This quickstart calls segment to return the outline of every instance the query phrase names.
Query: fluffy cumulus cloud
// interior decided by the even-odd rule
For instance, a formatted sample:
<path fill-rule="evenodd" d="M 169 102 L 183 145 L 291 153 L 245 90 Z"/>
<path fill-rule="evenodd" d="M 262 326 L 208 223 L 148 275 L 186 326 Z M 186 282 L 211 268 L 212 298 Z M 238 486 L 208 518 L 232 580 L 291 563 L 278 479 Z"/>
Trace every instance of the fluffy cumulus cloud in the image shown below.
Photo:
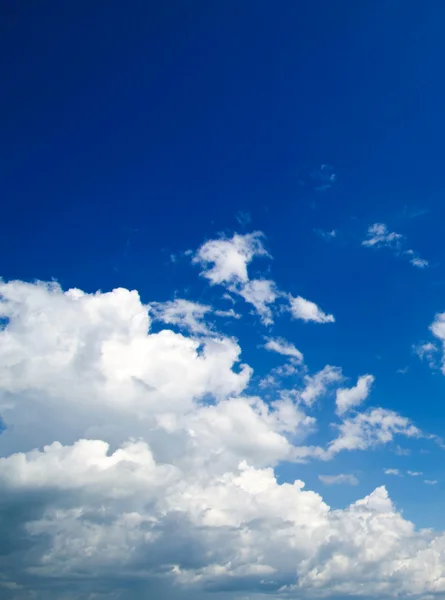
<path fill-rule="evenodd" d="M 300 319 L 306 322 L 311 321 L 317 323 L 332 323 L 336 321 L 332 314 L 326 314 L 313 302 L 305 299 L 300 296 L 296 297 L 289 297 L 291 315 L 296 319 Z"/>
<path fill-rule="evenodd" d="M 341 452 L 384 446 L 398 436 L 409 438 L 423 435 L 407 418 L 378 407 L 340 421 L 325 448 L 307 442 L 318 424 L 309 411 L 316 401 L 341 383 L 341 369 L 329 366 L 303 379 L 301 390 L 280 391 L 268 402 L 248 390 L 253 370 L 243 362 L 239 342 L 218 332 L 205 321 L 214 309 L 181 303 L 143 305 L 137 292 L 121 289 L 89 295 L 75 288 L 64 292 L 57 284 L 13 282 L 0 284 L 2 328 L 0 332 L 0 412 L 6 428 L 0 436 L 0 535 L 1 595 L 7 600 L 134 600 L 146 597 L 195 599 L 288 598 L 316 598 L 335 595 L 372 597 L 437 594 L 445 591 L 445 535 L 416 529 L 394 506 L 383 486 L 342 509 L 331 509 L 319 494 L 307 489 L 301 480 L 281 482 L 275 468 L 285 461 L 329 460 Z M 233 278 L 247 282 L 244 267 L 260 241 L 252 237 L 253 248 L 237 241 L 229 262 L 221 259 L 220 246 L 207 248 L 202 254 L 213 259 L 209 279 Z M 300 361 L 297 349 L 283 340 L 270 338 L 268 348 Z M 355 483 L 354 475 L 320 475 L 325 484 Z M 183 334 L 170 329 L 152 330 L 150 313 L 163 324 L 183 327 Z"/>
<path fill-rule="evenodd" d="M 351 388 L 342 388 L 337 390 L 336 395 L 336 401 L 337 411 L 339 414 L 343 414 L 350 409 L 359 405 L 367 398 L 370 392 L 374 379 L 373 375 L 365 375 L 358 378 L 357 384 Z"/>
<path fill-rule="evenodd" d="M 193 257 L 193 262 L 203 267 L 202 275 L 208 279 L 213 284 L 225 284 L 237 282 L 246 283 L 249 279 L 247 267 L 255 256 L 267 256 L 268 254 L 263 245 L 263 234 L 259 231 L 244 235 L 236 234 L 231 238 L 222 238 L 214 240 L 210 240 L 202 245 Z"/>

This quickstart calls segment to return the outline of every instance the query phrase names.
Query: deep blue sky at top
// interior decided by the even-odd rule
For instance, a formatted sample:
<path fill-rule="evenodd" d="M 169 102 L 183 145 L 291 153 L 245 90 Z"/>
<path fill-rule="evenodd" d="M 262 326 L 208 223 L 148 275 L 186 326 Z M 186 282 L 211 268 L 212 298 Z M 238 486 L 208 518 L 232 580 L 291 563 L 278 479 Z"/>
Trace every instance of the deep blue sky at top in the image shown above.
<path fill-rule="evenodd" d="M 85 2 L 74 2 L 2 2 L 0 25 L 0 51 L 2 70 L 0 158 L 1 170 L 0 273 L 4 278 L 58 279 L 64 287 L 75 286 L 91 291 L 121 286 L 139 289 L 144 300 L 165 300 L 188 285 L 196 272 L 170 262 L 169 255 L 198 246 L 221 231 L 260 229 L 265 232 L 272 255 L 271 274 L 281 288 L 308 298 L 336 316 L 339 327 L 305 329 L 301 346 L 319 369 L 327 362 L 345 367 L 352 378 L 366 371 L 385 376 L 389 404 L 405 413 L 406 394 L 428 393 L 439 406 L 444 387 L 439 375 L 417 389 L 415 380 L 394 375 L 410 359 L 410 345 L 426 335 L 435 311 L 445 310 L 445 247 L 443 239 L 445 176 L 445 39 L 443 29 L 445 6 L 443 2 L 327 0 L 253 1 Z M 409 244 L 432 263 L 427 271 L 418 270 L 383 250 L 376 252 L 359 247 L 368 226 L 377 220 L 408 236 Z M 334 187 L 324 193 L 316 192 L 311 173 L 325 163 L 332 164 L 338 177 Z M 341 230 L 342 243 L 328 245 L 313 233 L 314 228 Z M 252 224 L 243 229 L 235 219 L 238 210 L 251 213 Z M 424 427 L 445 419 L 442 414 L 422 415 Z M 424 207 L 430 212 L 418 218 L 406 218 L 406 214 Z M 377 354 L 385 360 L 371 365 Z"/>

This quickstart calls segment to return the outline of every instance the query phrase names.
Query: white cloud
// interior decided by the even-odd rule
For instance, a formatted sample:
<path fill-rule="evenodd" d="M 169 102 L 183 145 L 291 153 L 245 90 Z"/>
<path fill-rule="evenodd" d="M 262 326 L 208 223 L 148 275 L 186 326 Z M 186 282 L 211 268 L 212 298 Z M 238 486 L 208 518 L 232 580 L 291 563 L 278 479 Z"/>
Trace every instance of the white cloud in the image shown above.
<path fill-rule="evenodd" d="M 409 419 L 401 416 L 395 412 L 381 408 L 375 408 L 363 413 L 360 413 L 351 418 L 345 420 L 337 427 L 340 433 L 338 437 L 329 444 L 327 454 L 331 456 L 343 450 L 363 450 L 391 442 L 397 434 L 408 437 L 420 437 L 421 433 L 419 429 L 414 426 Z"/>
<path fill-rule="evenodd" d="M 363 246 L 368 247 L 373 247 L 378 248 L 387 247 L 394 250 L 397 255 L 402 256 L 410 257 L 409 263 L 418 268 L 425 268 L 430 265 L 427 260 L 420 257 L 417 252 L 411 249 L 404 250 L 403 246 L 405 242 L 405 237 L 401 234 L 393 232 L 389 232 L 387 225 L 382 223 L 375 223 L 368 228 L 367 237 L 362 243 Z"/>
<path fill-rule="evenodd" d="M 399 248 L 403 235 L 394 232 L 390 232 L 385 224 L 381 223 L 375 223 L 368 228 L 367 239 L 362 242 L 362 246 L 373 247 L 383 247 L 387 246 L 395 248 Z"/>
<path fill-rule="evenodd" d="M 304 377 L 305 387 L 300 396 L 301 400 L 306 404 L 310 406 L 320 397 L 327 393 L 331 386 L 342 381 L 343 377 L 341 369 L 337 367 L 327 365 L 320 371 L 313 376 L 307 375 Z"/>
<path fill-rule="evenodd" d="M 0 334 L 0 411 L 8 429 L 0 435 L 0 479 L 2 518 L 0 522 L 2 589 L 7 600 L 133 600 L 150 597 L 208 600 L 214 596 L 234 600 L 238 595 L 317 598 L 335 595 L 371 597 L 436 594 L 445 590 L 445 535 L 417 529 L 395 508 L 383 486 L 345 508 L 331 509 L 318 493 L 305 489 L 303 481 L 278 482 L 274 467 L 284 461 L 326 460 L 342 450 L 365 449 L 390 442 L 397 435 L 413 437 L 421 434 L 409 420 L 385 409 L 375 409 L 341 422 L 338 437 L 325 450 L 305 442 L 318 423 L 302 410 L 342 378 L 340 370 L 329 366 L 305 381 L 305 401 L 296 393 L 283 393 L 269 402 L 245 394 L 253 370 L 240 362 L 241 350 L 236 340 L 219 336 L 197 340 L 169 330 L 152 333 L 148 311 L 136 292 L 120 289 L 108 293 L 86 294 L 79 290 L 61 291 L 60 286 L 14 282 L 0 284 L 0 312 L 7 322 Z"/>
<path fill-rule="evenodd" d="M 300 319 L 306 322 L 310 321 L 318 323 L 332 323 L 336 321 L 333 315 L 324 313 L 315 303 L 305 299 L 300 296 L 296 297 L 289 296 L 290 308 L 293 318 Z"/>
<path fill-rule="evenodd" d="M 359 481 L 357 477 L 353 475 L 349 474 L 340 474 L 338 475 L 319 475 L 318 478 L 321 482 L 327 485 L 344 484 L 354 485 L 352 486 L 358 485 Z"/>
<path fill-rule="evenodd" d="M 442 344 L 442 371 L 445 375 L 445 312 L 436 314 L 433 322 L 430 327 L 430 329 L 433 334 Z M 426 356 L 430 366 L 434 367 L 435 365 L 433 354 L 437 349 L 435 345 L 431 343 L 426 343 L 417 348 L 421 353 L 417 352 L 421 359 Z"/>
<path fill-rule="evenodd" d="M 269 256 L 263 245 L 262 240 L 264 236 L 261 232 L 252 232 L 254 233 L 243 235 L 235 234 L 231 239 L 223 238 L 208 241 L 201 246 L 193 258 L 193 262 L 201 265 L 205 269 L 200 273 L 213 284 L 246 283 L 249 279 L 247 269 L 248 265 L 255 256 Z"/>
<path fill-rule="evenodd" d="M 159 302 L 153 302 L 150 306 L 152 317 L 167 324 L 176 325 L 195 334 L 208 334 L 210 331 L 209 327 L 204 321 L 205 316 L 212 312 L 212 307 L 196 303 L 183 299 L 176 299 L 174 300 L 161 303 Z"/>
<path fill-rule="evenodd" d="M 336 395 L 336 400 L 337 412 L 341 415 L 350 409 L 359 405 L 367 398 L 370 392 L 374 379 L 373 375 L 364 375 L 359 377 L 356 385 L 351 388 L 342 388 L 337 390 Z"/>
<path fill-rule="evenodd" d="M 427 267 L 429 266 L 429 262 L 428 260 L 417 257 L 413 258 L 410 261 L 412 265 L 422 269 Z"/>
<path fill-rule="evenodd" d="M 262 240 L 264 236 L 260 231 L 242 235 L 236 234 L 230 239 L 222 238 L 208 241 L 200 247 L 193 258 L 193 262 L 202 266 L 201 275 L 210 280 L 211 284 L 217 284 L 226 285 L 229 292 L 241 296 L 247 303 L 252 304 L 264 325 L 269 325 L 273 323 L 272 311 L 270 307 L 281 294 L 272 280 L 264 279 L 250 279 L 247 267 L 255 256 L 270 256 L 263 246 Z"/>
<path fill-rule="evenodd" d="M 228 310 L 215 310 L 215 315 L 219 316 L 220 317 L 232 318 L 237 319 L 237 320 L 241 318 L 240 314 L 235 312 L 233 308 L 232 308 Z"/>
<path fill-rule="evenodd" d="M 209 335 L 214 329 L 212 325 L 204 320 L 211 314 L 221 317 L 240 319 L 240 315 L 236 313 L 233 309 L 227 310 L 215 310 L 210 306 L 197 303 L 187 300 L 178 298 L 174 300 L 165 302 L 153 302 L 149 305 L 150 313 L 153 319 L 158 320 L 169 325 L 175 325 L 193 334 Z"/>
<path fill-rule="evenodd" d="M 424 480 L 424 483 L 428 485 L 435 485 L 439 482 L 436 480 Z"/>
<path fill-rule="evenodd" d="M 415 354 L 422 360 L 426 360 L 429 366 L 429 367 L 433 369 L 437 367 L 436 362 L 436 354 L 438 350 L 434 343 L 429 342 L 416 345 L 412 347 Z M 430 328 L 436 336 L 440 338 L 442 326 L 441 325 L 441 319 L 442 315 L 436 315 L 436 320 Z"/>
<path fill-rule="evenodd" d="M 270 280 L 255 279 L 249 281 L 239 288 L 238 293 L 247 302 L 253 305 L 265 326 L 273 323 L 272 311 L 269 305 L 273 304 L 278 297 L 278 292 L 274 282 Z M 233 287 L 231 291 L 235 291 Z"/>
<path fill-rule="evenodd" d="M 267 338 L 266 337 L 267 341 L 264 347 L 270 351 L 276 352 L 282 355 L 290 357 L 296 359 L 297 362 L 301 363 L 304 359 L 303 355 L 295 346 L 295 345 L 282 338 Z"/>
<path fill-rule="evenodd" d="M 402 476 L 402 474 L 399 469 L 389 468 L 385 469 L 384 468 L 384 473 L 387 475 Z"/>
<path fill-rule="evenodd" d="M 120 443 L 129 435 L 140 435 L 160 413 L 176 414 L 192 409 L 199 400 L 209 394 L 221 398 L 241 392 L 249 382 L 251 369 L 243 364 L 237 373 L 232 370 L 239 360 L 240 348 L 234 340 L 221 337 L 209 339 L 202 343 L 167 330 L 154 334 L 149 333 L 150 321 L 147 307 L 141 304 L 137 292 L 120 289 L 104 294 L 85 294 L 78 289 L 63 293 L 57 285 L 34 285 L 18 282 L 0 285 L 2 314 L 11 320 L 10 325 L 0 333 L 0 379 L 3 392 L 0 396 L 0 412 L 5 422 L 15 426 L 0 436 L 0 452 L 5 449 L 30 448 L 52 442 L 50 427 L 56 427 L 59 441 L 71 443 L 83 435 L 96 435 L 104 431 L 113 432 L 113 441 Z M 35 427 L 41 421 L 43 427 Z"/>
<path fill-rule="evenodd" d="M 408 470 L 407 473 L 409 476 L 414 477 L 422 476 L 424 474 L 421 472 L 419 472 Z"/>

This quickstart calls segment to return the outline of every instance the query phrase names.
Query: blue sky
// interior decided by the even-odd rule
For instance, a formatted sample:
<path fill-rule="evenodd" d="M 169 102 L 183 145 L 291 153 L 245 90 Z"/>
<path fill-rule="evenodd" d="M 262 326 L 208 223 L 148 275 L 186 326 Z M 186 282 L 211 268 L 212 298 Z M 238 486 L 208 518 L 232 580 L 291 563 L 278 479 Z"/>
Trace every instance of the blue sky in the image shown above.
<path fill-rule="evenodd" d="M 141 2 L 136 0 L 126 7 L 120 2 L 5 4 L 0 11 L 0 51 L 3 58 L 1 165 L 0 274 L 5 282 L 57 281 L 64 291 L 75 287 L 89 294 L 123 288 L 138 291 L 143 306 L 151 305 L 154 332 L 169 329 L 193 341 L 221 335 L 240 344 L 240 360 L 254 370 L 242 390 L 230 378 L 243 376 L 236 359 L 227 380 L 227 395 L 260 396 L 268 407 L 285 391 L 294 390 L 293 401 L 317 422 L 304 445 L 326 449 L 343 421 L 379 407 L 409 420 L 422 434 L 395 436 L 387 442 L 304 461 L 270 459 L 279 483 L 301 479 L 333 509 L 342 509 L 385 485 L 397 511 L 420 528 L 445 529 L 443 459 L 445 379 L 442 370 L 442 331 L 429 329 L 445 309 L 444 181 L 445 91 L 441 74 L 445 54 L 444 3 L 327 1 L 297 2 Z M 57 441 L 68 445 L 96 433 L 113 447 L 121 442 L 99 421 L 84 426 L 79 412 L 75 431 L 38 422 L 39 409 L 21 399 L 53 394 L 58 385 L 37 383 L 30 365 L 28 388 L 14 388 L 18 373 L 7 326 L 2 332 L 5 356 L 1 405 L 6 429 L 0 438 L 1 455 L 32 451 L 34 438 L 23 424 L 35 418 L 36 448 Z M 5 324 L 27 336 L 15 342 L 37 370 L 52 362 L 42 339 L 54 339 L 53 358 L 70 335 L 64 314 L 54 320 L 54 335 L 36 329 L 25 315 L 46 315 L 52 327 L 52 299 L 33 300 L 39 286 L 17 290 L 6 283 L 2 295 L 17 307 L 5 312 Z M 251 233 L 258 232 L 259 255 L 244 259 L 249 279 L 231 275 L 212 282 L 207 273 L 220 263 L 202 257 L 207 244 L 251 244 Z M 180 298 L 221 311 L 233 310 L 239 318 L 205 314 L 216 328 L 197 333 L 183 321 L 168 322 L 165 303 Z M 298 394 L 327 364 L 341 369 L 342 376 L 308 408 Z M 338 389 L 350 389 L 366 374 L 375 378 L 365 397 L 345 415 L 335 414 Z M 269 304 L 270 321 L 244 297 L 249 281 L 270 280 L 276 296 Z M 232 592 L 224 584 L 216 595 L 233 600 L 262 597 L 261 585 L 243 579 L 237 570 Z M 321 323 L 291 313 L 292 297 L 311 301 L 336 321 Z M 44 583 L 24 583 L 35 565 L 9 565 L 8 582 L 49 593 Z M 302 362 L 264 349 L 267 339 L 285 339 L 305 355 Z M 136 584 L 121 583 L 116 598 L 130 599 Z M 96 333 L 73 343 L 94 353 Z M 86 365 L 72 361 L 80 381 L 90 381 Z M 182 565 L 181 591 L 196 595 Z M 281 377 L 272 370 L 287 364 L 296 367 L 292 376 Z M 201 402 L 213 407 L 217 389 L 210 386 Z M 340 475 L 350 478 L 333 486 L 318 477 Z M 427 582 L 419 593 L 442 594 L 442 588 Z M 87 598 L 88 584 L 81 582 L 74 598 Z M 311 597 L 311 586 L 301 574 L 303 597 Z M 291 443 L 304 444 L 295 432 L 283 434 Z M 146 442 L 162 455 L 160 437 Z M 12 396 L 23 408 L 8 415 Z M 206 593 L 219 586 L 210 578 L 200 593 Z M 86 331 L 90 308 L 75 333 Z M 290 593 L 277 585 L 271 588 L 275 597 Z M 28 598 L 8 586 L 9 598 Z M 127 438 L 143 435 L 130 427 Z M 369 588 L 370 598 L 386 595 Z M 354 597 L 356 588 L 338 591 Z M 194 403 L 201 392 L 189 392 Z"/>

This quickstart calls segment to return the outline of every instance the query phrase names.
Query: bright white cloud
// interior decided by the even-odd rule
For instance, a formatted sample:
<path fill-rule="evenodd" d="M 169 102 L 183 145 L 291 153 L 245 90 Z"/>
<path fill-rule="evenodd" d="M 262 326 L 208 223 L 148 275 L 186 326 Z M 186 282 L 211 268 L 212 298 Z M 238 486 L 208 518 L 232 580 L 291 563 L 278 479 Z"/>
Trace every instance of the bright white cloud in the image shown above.
<path fill-rule="evenodd" d="M 118 289 L 108 293 L 86 294 L 78 290 L 62 291 L 58 285 L 13 282 L 0 284 L 0 313 L 7 322 L 0 334 L 0 413 L 9 427 L 0 437 L 0 484 L 3 518 L 0 523 L 2 577 L 2 590 L 16 600 L 135 600 L 142 597 L 209 599 L 228 589 L 230 598 L 268 594 L 278 598 L 359 595 L 365 597 L 436 594 L 445 590 L 445 535 L 417 529 L 396 510 L 383 486 L 343 509 L 330 509 L 319 494 L 306 490 L 302 481 L 279 483 L 274 467 L 284 461 L 328 460 L 341 451 L 365 449 L 388 443 L 397 436 L 415 437 L 421 434 L 409 420 L 385 409 L 375 409 L 341 422 L 337 437 L 324 449 L 306 442 L 318 423 L 304 410 L 341 379 L 341 370 L 329 366 L 313 376 L 306 376 L 304 390 L 286 394 L 283 390 L 270 403 L 245 393 L 253 370 L 240 362 L 241 350 L 237 342 L 222 335 L 197 339 L 168 330 L 152 333 L 148 308 L 134 291 Z"/>
<path fill-rule="evenodd" d="M 349 474 L 341 474 L 337 475 L 319 475 L 318 478 L 321 482 L 327 485 L 346 484 L 356 486 L 354 485 L 358 485 L 359 481 L 357 477 L 353 475 Z"/>
<path fill-rule="evenodd" d="M 247 266 L 255 256 L 269 256 L 263 245 L 262 240 L 264 236 L 261 232 L 252 232 L 254 233 L 242 235 L 236 234 L 231 238 L 222 238 L 208 241 L 200 247 L 193 258 L 193 262 L 198 264 L 203 267 L 202 275 L 208 279 L 213 284 L 245 283 L 249 281 Z"/>
<path fill-rule="evenodd" d="M 204 267 L 200 274 L 210 280 L 211 284 L 218 284 L 225 285 L 228 291 L 241 297 L 248 303 L 252 305 L 264 324 L 269 325 L 273 323 L 273 317 L 271 307 L 281 294 L 272 280 L 264 279 L 250 279 L 248 273 L 248 265 L 255 256 L 270 256 L 264 247 L 262 241 L 264 237 L 261 232 L 254 232 L 250 234 L 241 235 L 235 234 L 231 239 L 223 238 L 208 241 L 200 247 L 193 258 L 193 262 Z"/>
<path fill-rule="evenodd" d="M 289 296 L 290 309 L 292 316 L 296 319 L 300 319 L 306 322 L 312 321 L 318 323 L 332 323 L 336 321 L 333 315 L 324 313 L 315 303 L 305 299 L 300 296 L 296 297 Z"/>
<path fill-rule="evenodd" d="M 268 350 L 296 359 L 297 362 L 303 362 L 304 358 L 302 353 L 295 347 L 295 345 L 282 338 L 267 338 L 267 341 L 264 347 Z"/>
<path fill-rule="evenodd" d="M 342 388 L 337 390 L 336 395 L 336 405 L 338 414 L 343 414 L 351 408 L 358 406 L 367 398 L 370 392 L 374 379 L 373 375 L 364 375 L 359 377 L 356 385 L 351 388 Z"/>

